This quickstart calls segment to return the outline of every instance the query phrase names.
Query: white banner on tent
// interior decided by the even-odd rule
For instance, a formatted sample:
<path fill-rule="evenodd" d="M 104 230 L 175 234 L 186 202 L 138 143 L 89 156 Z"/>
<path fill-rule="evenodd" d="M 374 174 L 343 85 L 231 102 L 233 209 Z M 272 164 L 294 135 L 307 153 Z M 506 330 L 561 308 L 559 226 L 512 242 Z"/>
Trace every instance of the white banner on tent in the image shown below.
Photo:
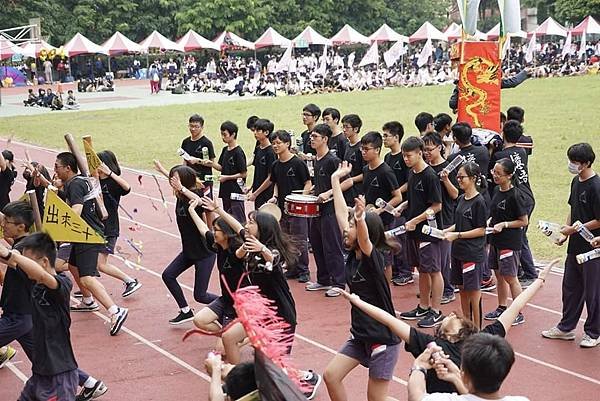
<path fill-rule="evenodd" d="M 278 73 L 282 72 L 290 70 L 289 69 L 290 64 L 292 61 L 292 55 L 293 45 L 289 45 L 291 46 L 288 46 L 275 68 L 275 72 Z"/>
<path fill-rule="evenodd" d="M 402 55 L 407 53 L 407 48 L 402 42 L 398 41 L 387 51 L 383 55 L 385 63 L 388 68 L 395 64 Z"/>
<path fill-rule="evenodd" d="M 373 42 L 373 43 L 359 64 L 359 67 L 366 66 L 364 65 L 374 64 L 378 65 L 379 61 L 378 46 L 377 42 Z"/>
<path fill-rule="evenodd" d="M 584 30 L 582 34 L 582 40 L 581 38 L 580 48 L 578 52 L 578 56 L 581 57 L 585 57 L 586 53 L 586 49 L 587 45 L 586 40 L 586 31 Z"/>

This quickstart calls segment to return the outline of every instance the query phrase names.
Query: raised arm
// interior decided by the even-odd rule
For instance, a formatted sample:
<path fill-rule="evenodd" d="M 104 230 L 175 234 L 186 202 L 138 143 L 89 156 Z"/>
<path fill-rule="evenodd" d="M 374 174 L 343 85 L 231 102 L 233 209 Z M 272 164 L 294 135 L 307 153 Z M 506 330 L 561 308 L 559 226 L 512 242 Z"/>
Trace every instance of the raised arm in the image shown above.
<path fill-rule="evenodd" d="M 359 247 L 362 253 L 368 257 L 370 257 L 373 249 L 373 245 L 369 238 L 369 234 L 365 219 L 366 215 L 365 208 L 365 203 L 364 196 L 359 196 L 361 197 L 355 199 L 355 218 L 357 234 L 357 239 Z"/>
<path fill-rule="evenodd" d="M 114 180 L 124 191 L 130 191 L 131 188 L 129 184 L 125 179 L 118 175 L 113 172 L 108 166 L 103 163 L 102 163 L 99 168 L 100 170 L 110 178 Z"/>
<path fill-rule="evenodd" d="M 42 284 L 51 289 L 55 289 L 58 288 L 59 284 L 55 277 L 49 273 L 40 265 L 35 261 L 22 255 L 16 250 L 8 250 L 4 245 L 0 244 L 0 258 L 6 260 L 9 267 L 14 268 L 18 265 L 21 270 L 32 280 L 38 283 Z"/>
<path fill-rule="evenodd" d="M 189 214 L 201 235 L 205 236 L 209 229 L 205 222 L 200 218 L 195 209 L 199 206 L 199 199 L 195 199 L 191 200 L 188 209 Z"/>
<path fill-rule="evenodd" d="M 155 170 L 161 174 L 166 178 L 169 179 L 169 173 L 164 167 L 159 160 L 155 159 L 153 162 Z"/>
<path fill-rule="evenodd" d="M 335 213 L 339 228 L 343 232 L 347 231 L 349 227 L 348 218 L 348 208 L 343 196 L 343 192 L 340 181 L 342 177 L 345 177 L 351 170 L 351 166 L 348 162 L 344 161 L 339 166 L 337 170 L 333 173 L 331 178 L 334 207 Z"/>
<path fill-rule="evenodd" d="M 236 219 L 221 208 L 220 208 L 214 200 L 206 196 L 205 196 L 200 199 L 200 202 L 205 209 L 218 214 L 236 233 L 240 233 L 243 229 L 243 225 L 236 220 Z"/>

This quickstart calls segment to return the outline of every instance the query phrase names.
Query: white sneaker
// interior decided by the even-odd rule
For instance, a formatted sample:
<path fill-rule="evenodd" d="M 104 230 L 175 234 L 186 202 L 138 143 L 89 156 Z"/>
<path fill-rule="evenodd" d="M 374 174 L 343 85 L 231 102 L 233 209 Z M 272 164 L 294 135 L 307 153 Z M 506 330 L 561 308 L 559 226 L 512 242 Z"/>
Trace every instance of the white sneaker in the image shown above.
<path fill-rule="evenodd" d="M 541 335 L 546 338 L 553 339 L 570 340 L 574 340 L 575 338 L 575 334 L 573 331 L 567 332 L 565 332 L 561 330 L 556 327 L 553 327 L 547 330 L 543 331 L 542 331 Z"/>
<path fill-rule="evenodd" d="M 584 334 L 580 343 L 580 347 L 585 348 L 592 348 L 597 346 L 600 345 L 600 337 L 599 337 L 595 339 L 591 338 L 588 334 Z"/>

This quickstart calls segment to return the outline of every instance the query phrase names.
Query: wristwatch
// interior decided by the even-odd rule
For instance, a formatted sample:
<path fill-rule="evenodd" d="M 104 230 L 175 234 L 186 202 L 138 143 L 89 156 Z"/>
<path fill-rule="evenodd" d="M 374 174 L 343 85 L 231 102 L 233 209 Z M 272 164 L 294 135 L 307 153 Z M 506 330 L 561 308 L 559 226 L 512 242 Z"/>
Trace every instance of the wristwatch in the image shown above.
<path fill-rule="evenodd" d="M 426 377 L 427 373 L 427 369 L 424 368 L 419 366 L 412 366 L 409 371 L 409 376 L 411 376 L 414 371 L 418 371 L 422 372 Z"/>

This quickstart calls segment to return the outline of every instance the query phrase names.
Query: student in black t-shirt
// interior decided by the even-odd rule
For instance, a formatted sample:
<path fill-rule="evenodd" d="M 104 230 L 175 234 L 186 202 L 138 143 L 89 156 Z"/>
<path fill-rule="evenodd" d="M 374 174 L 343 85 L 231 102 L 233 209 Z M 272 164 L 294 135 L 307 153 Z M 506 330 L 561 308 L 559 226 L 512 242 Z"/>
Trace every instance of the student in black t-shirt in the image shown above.
<path fill-rule="evenodd" d="M 384 124 L 382 128 L 383 134 L 383 145 L 391 151 L 384 156 L 384 162 L 391 168 L 395 175 L 404 198 L 407 190 L 408 167 L 405 164 L 401 150 L 401 141 L 404 135 L 404 129 L 401 123 L 397 121 L 389 121 Z M 407 235 L 405 233 L 395 236 L 401 246 L 400 251 L 393 255 L 392 266 L 392 283 L 397 286 L 402 286 L 414 283 L 412 268 L 408 264 L 406 258 L 406 247 Z M 406 221 L 405 215 L 401 212 L 395 218 L 391 227 L 395 228 L 404 224 Z"/>
<path fill-rule="evenodd" d="M 349 114 L 342 117 L 342 126 L 344 134 L 349 141 L 344 155 L 337 155 L 341 160 L 349 162 L 352 166 L 352 170 L 350 174 L 354 185 L 344 191 L 344 195 L 347 204 L 351 207 L 354 205 L 354 200 L 358 195 L 363 194 L 362 187 L 362 183 L 363 177 L 362 172 L 366 162 L 363 160 L 360 148 L 360 130 L 362 126 L 362 121 L 358 115 L 354 114 Z"/>
<path fill-rule="evenodd" d="M 341 116 L 339 110 L 335 108 L 328 107 L 322 111 L 322 117 L 323 123 L 327 124 L 333 132 L 329 144 L 330 151 L 336 156 L 341 159 L 344 157 L 348 144 L 348 140 L 339 126 Z"/>
<path fill-rule="evenodd" d="M 452 125 L 452 133 L 455 143 L 459 147 L 459 151 L 448 156 L 448 162 L 452 162 L 458 155 L 462 155 L 465 159 L 465 162 L 474 162 L 479 165 L 481 171 L 485 171 L 489 163 L 489 159 L 490 157 L 487 149 L 483 146 L 477 145 L 473 145 L 471 141 L 472 135 L 472 128 L 468 123 L 462 122 Z"/>
<path fill-rule="evenodd" d="M 182 141 L 181 147 L 191 158 L 182 160 L 183 164 L 191 167 L 195 172 L 204 185 L 210 188 L 209 196 L 212 196 L 212 180 L 206 180 L 206 176 L 212 174 L 212 169 L 208 163 L 204 164 L 200 161 L 207 160 L 213 161 L 215 158 L 215 153 L 213 145 L 209 138 L 203 133 L 204 125 L 204 118 L 197 114 L 195 114 L 189 117 L 188 124 L 190 135 Z"/>
<path fill-rule="evenodd" d="M 494 270 L 496 275 L 498 295 L 498 306 L 496 310 L 488 313 L 483 317 L 487 320 L 493 320 L 498 318 L 506 308 L 509 289 L 513 299 L 521 293 L 522 289 L 517 277 L 519 262 L 519 255 L 522 244 L 522 238 L 523 228 L 528 225 L 528 218 L 522 194 L 512 184 L 515 171 L 515 164 L 509 159 L 505 158 L 497 161 L 492 171 L 493 180 L 497 186 L 491 201 L 490 214 L 490 227 L 493 227 L 493 232 L 490 236 L 490 250 L 488 262 L 490 268 Z M 513 324 L 523 324 L 526 318 L 520 313 Z"/>
<path fill-rule="evenodd" d="M 424 135 L 422 138 L 424 142 L 424 153 L 425 159 L 435 172 L 440 178 L 442 193 L 442 223 L 441 229 L 448 228 L 454 224 L 454 213 L 456 206 L 459 193 L 458 188 L 458 183 L 456 179 L 456 170 L 449 173 L 443 169 L 450 163 L 444 158 L 444 146 L 442 138 L 440 134 L 436 132 L 431 132 Z M 441 304 L 446 304 L 455 300 L 454 289 L 451 280 L 451 245 L 449 241 L 443 240 L 440 244 L 440 250 L 442 269 L 442 273 L 444 280 L 444 287 L 442 297 Z"/>
<path fill-rule="evenodd" d="M 255 201 L 255 210 L 257 210 L 273 196 L 273 187 L 269 178 L 269 171 L 276 158 L 274 151 L 269 138 L 274 128 L 274 124 L 270 121 L 266 119 L 259 119 L 255 121 L 254 130 L 254 136 L 257 141 L 253 156 L 254 175 L 251 190 L 247 197 L 247 201 Z"/>
<path fill-rule="evenodd" d="M 436 328 L 434 335 L 417 330 L 396 317 L 391 313 L 369 303 L 363 300 L 358 295 L 342 292 L 354 307 L 360 309 L 369 316 L 390 328 L 401 340 L 405 341 L 405 350 L 417 358 L 433 340 L 458 367 L 461 363 L 461 351 L 464 340 L 479 331 L 475 325 L 467 319 L 452 313 L 445 317 L 440 326 Z M 503 314 L 499 317 L 497 321 L 483 328 L 481 332 L 505 337 L 511 328 L 516 317 L 525 306 L 543 286 L 550 270 L 558 263 L 558 258 L 545 266 L 534 283 L 517 297 Z M 443 392 L 448 393 L 455 393 L 459 390 L 452 384 L 438 378 L 434 369 L 429 369 L 426 374 L 426 387 L 427 393 Z"/>
<path fill-rule="evenodd" d="M 568 243 L 562 287 L 562 299 L 563 305 L 561 321 L 554 327 L 541 333 L 543 337 L 553 339 L 574 340 L 575 336 L 574 330 L 577 325 L 585 303 L 588 312 L 584 327 L 584 334 L 580 343 L 580 347 L 591 348 L 600 345 L 600 258 L 589 260 L 581 264 L 577 263 L 576 256 L 592 250 L 591 244 L 584 239 L 574 226 L 577 221 L 584 225 L 597 238 L 600 234 L 600 178 L 592 168 L 595 158 L 595 154 L 591 145 L 587 143 L 579 143 L 570 146 L 567 152 L 569 172 L 575 176 L 572 181 L 568 202 L 570 207 L 570 212 L 566 219 L 567 223 L 561 230 L 563 237 L 559 244 L 563 244 L 568 239 Z"/>
<path fill-rule="evenodd" d="M 399 244 L 386 239 L 383 222 L 376 212 L 365 212 L 366 200 L 362 197 L 355 199 L 355 210 L 353 215 L 349 215 L 342 191 L 340 181 L 350 173 L 351 165 L 343 161 L 331 178 L 335 210 L 338 226 L 344 237 L 344 247 L 349 251 L 345 266 L 346 282 L 350 291 L 389 313 L 395 313 L 388 281 L 385 275 L 385 261 L 384 252 L 398 250 Z M 368 391 L 370 400 L 386 400 L 388 389 L 398 357 L 400 340 L 390 329 L 375 321 L 357 308 L 351 308 L 351 335 L 337 355 L 329 363 L 325 371 L 324 377 L 331 400 L 346 399 L 343 379 L 360 363 L 369 369 Z"/>
<path fill-rule="evenodd" d="M 321 115 L 321 109 L 316 105 L 312 103 L 305 105 L 302 111 L 302 121 L 303 125 L 305 125 L 307 129 L 301 133 L 302 145 L 300 149 L 300 156 L 303 160 L 312 159 L 309 155 L 314 155 L 315 151 L 310 144 L 310 135 L 317 123 Z"/>
<path fill-rule="evenodd" d="M 319 215 L 311 220 L 309 238 L 312 247 L 317 269 L 317 282 L 307 283 L 306 290 L 311 291 L 324 290 L 327 297 L 338 297 L 340 293 L 331 287 L 345 288 L 344 272 L 344 264 L 341 235 L 338 229 L 333 208 L 333 204 L 329 202 L 332 194 L 331 187 L 331 176 L 336 170 L 341 160 L 329 152 L 328 141 L 332 134 L 331 129 L 325 124 L 317 124 L 311 134 L 311 145 L 316 152 L 314 183 L 314 193 L 320 202 Z"/>
<path fill-rule="evenodd" d="M 2 210 L 10 201 L 9 193 L 14 182 L 17 174 L 13 164 L 13 153 L 9 150 L 3 150 L 0 154 L 0 210 Z"/>
<path fill-rule="evenodd" d="M 220 128 L 222 141 L 227 145 L 222 150 L 221 154 L 217 163 L 213 161 L 202 161 L 202 165 L 208 165 L 221 172 L 219 179 L 220 184 L 219 191 L 219 197 L 222 201 L 224 210 L 233 215 L 241 222 L 246 222 L 244 201 L 245 203 L 244 187 L 245 179 L 247 175 L 247 167 L 245 154 L 242 148 L 238 145 L 237 140 L 238 129 L 237 125 L 230 121 L 225 121 Z"/>
<path fill-rule="evenodd" d="M 519 122 L 522 126 L 525 122 L 525 110 L 518 106 L 512 106 L 507 109 L 506 116 L 507 120 L 514 120 Z M 523 148 L 528 156 L 532 155 L 533 148 L 534 146 L 532 137 L 524 134 L 522 134 L 518 140 L 516 144 L 518 147 Z"/>
<path fill-rule="evenodd" d="M 98 300 L 107 310 L 111 316 L 110 335 L 114 336 L 118 333 L 128 315 L 128 309 L 116 305 L 102 284 L 97 280 L 98 272 L 98 257 L 103 245 L 78 243 L 72 243 L 68 261 L 71 271 L 78 280 L 78 285 L 88 290 L 92 296 L 83 298 L 80 305 L 89 308 L 81 310 L 93 310 L 98 308 L 93 298 Z M 78 175 L 77 160 L 71 152 L 64 152 L 57 155 L 54 168 L 56 177 L 64 183 L 63 193 L 68 204 L 90 227 L 101 235 L 104 235 L 104 228 L 96 211 L 95 199 L 89 196 L 93 189 L 88 178 Z"/>
<path fill-rule="evenodd" d="M 51 179 L 50 174 L 43 164 L 41 164 L 35 161 L 26 162 L 26 166 L 21 174 L 26 181 L 25 192 L 32 190 L 35 191 L 41 218 L 44 214 L 44 204 L 46 189 L 45 183 L 49 183 Z"/>
<path fill-rule="evenodd" d="M 8 262 L 10 266 L 18 265 L 20 270 L 32 281 L 31 300 L 34 347 L 32 357 L 32 375 L 27 381 L 19 399 L 21 400 L 40 399 L 75 400 L 78 383 L 77 365 L 70 340 L 70 328 L 69 297 L 72 286 L 71 282 L 65 275 L 56 273 L 54 266 L 56 255 L 56 245 L 47 233 L 35 233 L 24 239 L 20 244 L 23 254 L 16 250 L 10 251 L 0 244 L 0 257 Z"/>
<path fill-rule="evenodd" d="M 421 137 L 427 133 L 434 131 L 434 120 L 433 115 L 427 112 L 420 112 L 415 118 L 414 122 L 417 129 Z"/>
<path fill-rule="evenodd" d="M 402 143 L 402 151 L 405 163 L 409 168 L 407 199 L 408 203 L 406 228 L 408 232 L 407 253 L 410 266 L 417 266 L 420 276 L 419 282 L 420 298 L 419 303 L 415 309 L 400 314 L 401 318 L 409 320 L 419 319 L 418 327 L 433 327 L 439 325 L 443 318 L 440 308 L 441 298 L 443 290 L 443 277 L 441 273 L 441 263 L 440 240 L 434 237 L 426 235 L 421 230 L 426 224 L 433 225 L 427 220 L 428 213 L 433 214 L 436 227 L 442 227 L 441 211 L 442 207 L 442 197 L 440 179 L 433 169 L 424 162 L 423 155 L 424 143 L 420 138 L 410 137 Z"/>
<path fill-rule="evenodd" d="M 467 162 L 459 168 L 457 178 L 460 188 L 464 192 L 458 199 L 458 203 L 454 213 L 453 224 L 445 229 L 445 239 L 452 243 L 451 247 L 452 267 L 451 271 L 452 281 L 460 290 L 460 297 L 463 316 L 474 322 L 476 327 L 481 328 L 481 297 L 480 284 L 481 264 L 485 262 L 486 253 L 485 230 L 488 213 L 485 201 L 480 192 L 486 191 L 486 178 L 475 163 Z"/>
<path fill-rule="evenodd" d="M 207 291 L 210 278 L 216 257 L 214 253 L 207 244 L 206 238 L 200 234 L 196 228 L 193 220 L 188 211 L 189 200 L 200 199 L 202 193 L 197 187 L 197 182 L 194 170 L 187 166 L 175 166 L 168 172 L 158 163 L 159 171 L 168 176 L 176 197 L 176 220 L 182 243 L 182 250 L 165 269 L 162 274 L 163 281 L 178 305 L 180 311 L 176 317 L 169 320 L 170 325 L 178 325 L 190 321 L 194 318 L 193 311 L 189 306 L 177 279 L 181 274 L 193 266 L 195 270 L 194 281 L 194 299 L 200 303 L 209 304 L 218 296 Z M 202 207 L 198 207 L 197 212 L 200 216 L 204 211 Z"/>

